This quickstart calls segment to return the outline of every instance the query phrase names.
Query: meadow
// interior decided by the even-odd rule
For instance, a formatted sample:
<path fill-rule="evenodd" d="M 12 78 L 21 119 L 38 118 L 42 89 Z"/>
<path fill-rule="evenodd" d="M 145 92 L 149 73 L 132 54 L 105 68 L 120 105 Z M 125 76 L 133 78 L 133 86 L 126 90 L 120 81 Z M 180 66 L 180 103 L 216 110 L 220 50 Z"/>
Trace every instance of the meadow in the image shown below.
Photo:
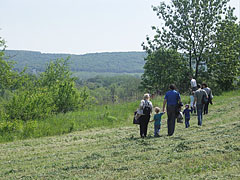
<path fill-rule="evenodd" d="M 53 122 L 62 118 L 62 124 L 55 124 L 56 129 L 63 127 L 68 123 L 63 119 L 74 122 L 73 129 L 65 134 L 47 137 L 31 138 L 37 137 L 37 133 L 25 140 L 17 140 L 1 143 L 0 150 L 0 179 L 113 179 L 224 179 L 240 179 L 240 113 L 240 91 L 233 91 L 214 97 L 213 105 L 209 107 L 209 114 L 204 116 L 202 127 L 197 126 L 197 119 L 196 115 L 192 115 L 190 122 L 190 128 L 186 129 L 183 124 L 177 123 L 174 136 L 168 137 L 167 133 L 166 115 L 163 116 L 163 123 L 159 138 L 153 138 L 153 123 L 149 125 L 148 137 L 144 139 L 139 138 L 139 126 L 132 124 L 132 113 L 138 104 L 138 102 L 119 105 L 96 107 L 100 110 L 94 109 L 96 113 L 102 110 L 102 116 L 92 116 L 91 117 L 89 112 L 81 112 L 69 113 L 54 117 Z M 153 100 L 153 105 L 162 106 L 162 96 L 159 99 Z M 186 103 L 189 99 L 186 95 L 182 100 Z M 104 123 L 99 123 L 101 117 Z M 44 136 L 48 136 L 52 134 L 41 134 Z"/>

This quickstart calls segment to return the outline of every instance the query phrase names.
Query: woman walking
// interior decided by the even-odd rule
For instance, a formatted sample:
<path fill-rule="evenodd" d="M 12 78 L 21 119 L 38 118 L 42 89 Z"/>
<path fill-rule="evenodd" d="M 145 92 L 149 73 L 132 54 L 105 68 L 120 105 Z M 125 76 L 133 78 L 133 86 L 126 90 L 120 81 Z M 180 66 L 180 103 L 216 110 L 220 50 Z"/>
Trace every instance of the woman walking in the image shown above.
<path fill-rule="evenodd" d="M 139 117 L 140 125 L 140 134 L 141 138 L 143 138 L 147 136 L 147 131 L 148 125 L 152 111 L 153 105 L 152 107 L 152 102 L 150 100 L 150 95 L 148 94 L 144 94 L 143 100 L 141 100 L 139 109 L 143 111 L 143 115 Z"/>

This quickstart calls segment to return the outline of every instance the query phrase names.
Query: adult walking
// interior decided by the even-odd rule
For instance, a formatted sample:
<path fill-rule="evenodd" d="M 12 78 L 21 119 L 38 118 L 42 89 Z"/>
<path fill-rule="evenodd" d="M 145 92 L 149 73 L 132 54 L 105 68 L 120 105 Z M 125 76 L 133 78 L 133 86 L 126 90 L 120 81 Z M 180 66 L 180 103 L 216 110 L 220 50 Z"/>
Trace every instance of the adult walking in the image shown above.
<path fill-rule="evenodd" d="M 168 117 L 167 122 L 168 132 L 168 136 L 172 136 L 174 132 L 175 128 L 175 124 L 177 116 L 178 110 L 178 104 L 182 102 L 181 101 L 180 93 L 175 90 L 176 88 L 174 84 L 171 84 L 169 88 L 171 89 L 166 93 L 163 103 L 163 112 L 165 112 L 165 107 L 167 103 L 167 115 Z"/>
<path fill-rule="evenodd" d="M 196 91 L 197 89 L 197 83 L 195 79 L 191 76 L 190 77 L 191 80 L 190 81 L 192 91 Z"/>
<path fill-rule="evenodd" d="M 153 108 L 152 103 L 150 100 L 150 95 L 148 94 L 144 94 L 143 100 L 141 100 L 139 109 L 143 111 L 143 115 L 141 115 L 139 119 L 140 123 L 140 134 L 141 138 L 143 138 L 147 136 L 147 131 L 148 125 L 152 111 Z"/>
<path fill-rule="evenodd" d="M 202 83 L 202 87 L 206 92 L 208 96 L 208 101 L 206 104 L 205 102 L 204 109 L 203 113 L 205 114 L 208 114 L 208 109 L 209 103 L 212 104 L 212 99 L 213 97 L 211 89 L 208 87 L 206 83 Z"/>
<path fill-rule="evenodd" d="M 205 90 L 203 89 L 201 89 L 201 85 L 199 83 L 197 86 L 198 90 L 195 92 L 194 96 L 194 100 L 193 104 L 197 103 L 196 104 L 197 113 L 198 119 L 198 125 L 201 126 L 202 126 L 202 122 L 203 118 L 202 114 L 203 112 L 203 98 L 205 95 L 208 99 L 208 96 Z"/>

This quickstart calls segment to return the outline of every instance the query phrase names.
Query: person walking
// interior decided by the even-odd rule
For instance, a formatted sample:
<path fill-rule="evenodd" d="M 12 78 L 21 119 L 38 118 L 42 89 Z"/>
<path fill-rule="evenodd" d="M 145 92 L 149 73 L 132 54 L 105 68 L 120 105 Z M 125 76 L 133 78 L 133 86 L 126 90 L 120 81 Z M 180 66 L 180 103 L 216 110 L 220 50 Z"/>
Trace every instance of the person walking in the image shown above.
<path fill-rule="evenodd" d="M 192 109 L 189 109 L 189 105 L 187 103 L 185 106 L 184 112 L 183 110 L 183 114 L 185 115 L 185 126 L 186 128 L 190 127 L 190 122 L 189 124 L 190 118 L 190 111 L 192 114 Z"/>
<path fill-rule="evenodd" d="M 208 101 L 206 104 L 205 102 L 204 109 L 203 113 L 205 114 L 208 114 L 208 109 L 209 103 L 212 104 L 212 97 L 213 99 L 212 91 L 207 85 L 206 83 L 202 83 L 202 87 L 206 92 L 208 96 Z"/>
<path fill-rule="evenodd" d="M 181 101 L 180 93 L 175 90 L 176 88 L 174 84 L 171 84 L 169 88 L 171 89 L 167 92 L 166 93 L 163 103 L 163 112 L 165 112 L 165 107 L 167 103 L 167 115 L 168 117 L 167 122 L 168 132 L 168 136 L 172 136 L 174 134 L 176 118 L 177 118 L 178 108 L 178 104 L 182 102 Z"/>
<path fill-rule="evenodd" d="M 143 138 L 147 136 L 147 130 L 149 121 L 151 116 L 152 110 L 153 109 L 152 102 L 150 100 L 150 95 L 148 94 L 144 94 L 143 100 L 141 100 L 139 109 L 142 110 L 143 114 L 139 117 L 140 127 L 140 134 L 141 138 Z"/>
<path fill-rule="evenodd" d="M 202 114 L 203 112 L 203 106 L 204 106 L 203 102 L 203 98 L 205 95 L 207 99 L 208 97 L 208 96 L 205 90 L 201 89 L 201 85 L 199 83 L 197 86 L 198 90 L 195 92 L 194 96 L 194 100 L 193 104 L 197 103 L 196 104 L 197 113 L 198 121 L 198 125 L 201 126 L 202 126 L 202 122 L 203 118 Z"/>
<path fill-rule="evenodd" d="M 197 83 L 195 79 L 191 76 L 190 77 L 191 81 L 190 82 L 192 91 L 196 91 L 197 89 Z"/>
<path fill-rule="evenodd" d="M 149 122 L 154 122 L 154 137 L 159 137 L 159 133 L 161 128 L 161 121 L 162 115 L 165 113 L 161 112 L 160 113 L 160 109 L 159 107 L 155 107 L 155 111 L 156 115 L 155 113 L 153 120 Z"/>

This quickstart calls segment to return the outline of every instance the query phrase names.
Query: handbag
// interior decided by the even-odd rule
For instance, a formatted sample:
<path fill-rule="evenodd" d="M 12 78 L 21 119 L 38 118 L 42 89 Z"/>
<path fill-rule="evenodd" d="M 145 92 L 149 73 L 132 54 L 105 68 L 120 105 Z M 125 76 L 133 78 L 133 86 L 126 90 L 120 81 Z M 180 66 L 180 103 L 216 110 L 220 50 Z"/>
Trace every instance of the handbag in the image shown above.
<path fill-rule="evenodd" d="M 134 113 L 133 122 L 133 124 L 140 124 L 140 118 L 139 117 L 141 116 L 138 116 L 139 114 L 138 115 L 136 110 Z"/>

